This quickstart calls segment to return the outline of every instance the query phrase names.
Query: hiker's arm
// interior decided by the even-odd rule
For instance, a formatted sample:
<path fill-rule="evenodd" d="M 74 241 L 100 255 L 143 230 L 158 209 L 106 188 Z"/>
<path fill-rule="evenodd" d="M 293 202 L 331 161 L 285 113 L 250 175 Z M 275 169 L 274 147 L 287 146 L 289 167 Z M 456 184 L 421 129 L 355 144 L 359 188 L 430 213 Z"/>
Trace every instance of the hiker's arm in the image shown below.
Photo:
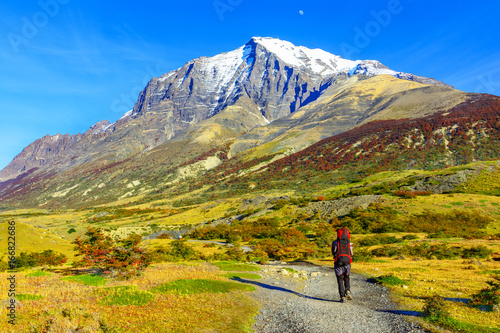
<path fill-rule="evenodd" d="M 334 242 L 336 241 L 332 242 L 332 254 L 334 258 L 335 258 L 337 250 L 336 242 Z"/>

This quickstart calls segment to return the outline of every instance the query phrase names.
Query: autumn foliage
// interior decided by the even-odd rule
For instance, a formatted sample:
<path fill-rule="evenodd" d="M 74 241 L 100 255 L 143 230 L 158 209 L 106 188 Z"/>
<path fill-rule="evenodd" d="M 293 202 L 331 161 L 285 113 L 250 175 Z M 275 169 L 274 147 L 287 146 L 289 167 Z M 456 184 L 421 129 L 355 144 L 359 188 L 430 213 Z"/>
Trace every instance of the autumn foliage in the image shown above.
<path fill-rule="evenodd" d="M 134 234 L 124 239 L 115 241 L 109 236 L 104 233 L 101 229 L 89 227 L 85 234 L 85 238 L 78 237 L 73 242 L 76 250 L 82 258 L 76 265 L 97 268 L 102 273 L 110 277 L 124 278 L 128 278 L 139 275 L 147 268 L 151 261 L 148 254 L 143 249 L 138 246 L 141 240 L 141 236 Z"/>

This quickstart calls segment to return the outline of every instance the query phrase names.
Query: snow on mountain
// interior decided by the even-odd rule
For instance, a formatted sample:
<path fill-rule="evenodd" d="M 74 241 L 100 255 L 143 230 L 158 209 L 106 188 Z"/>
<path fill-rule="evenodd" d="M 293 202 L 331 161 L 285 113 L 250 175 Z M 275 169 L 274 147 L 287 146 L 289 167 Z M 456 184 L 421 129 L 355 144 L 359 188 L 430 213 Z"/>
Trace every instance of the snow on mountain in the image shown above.
<path fill-rule="evenodd" d="M 271 38 L 254 37 L 253 40 L 264 47 L 279 58 L 286 63 L 299 68 L 306 68 L 324 77 L 335 75 L 348 71 L 358 65 L 361 61 L 354 61 L 343 59 L 339 56 L 332 54 L 320 49 L 311 49 L 301 46 L 297 46 L 287 41 Z"/>

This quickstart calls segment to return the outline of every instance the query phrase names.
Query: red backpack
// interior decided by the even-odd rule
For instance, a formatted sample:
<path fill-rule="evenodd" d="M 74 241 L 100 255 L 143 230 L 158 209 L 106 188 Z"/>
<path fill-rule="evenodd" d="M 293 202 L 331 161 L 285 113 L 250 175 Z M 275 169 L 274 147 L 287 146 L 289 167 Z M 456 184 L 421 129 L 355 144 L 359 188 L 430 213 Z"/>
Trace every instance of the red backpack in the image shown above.
<path fill-rule="evenodd" d="M 350 233 L 347 228 L 343 227 L 343 228 L 339 229 L 337 233 L 337 249 L 336 256 L 334 260 L 338 266 L 345 266 L 351 263 L 352 259 L 350 247 Z"/>

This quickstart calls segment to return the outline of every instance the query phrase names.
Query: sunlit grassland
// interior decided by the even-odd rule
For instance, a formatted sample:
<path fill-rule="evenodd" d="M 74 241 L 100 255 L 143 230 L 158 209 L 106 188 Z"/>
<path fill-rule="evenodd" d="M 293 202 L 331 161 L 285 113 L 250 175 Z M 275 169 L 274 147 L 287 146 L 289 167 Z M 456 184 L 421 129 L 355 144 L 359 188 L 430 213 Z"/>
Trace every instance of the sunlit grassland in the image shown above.
<path fill-rule="evenodd" d="M 22 252 L 40 252 L 46 250 L 53 250 L 65 254 L 71 261 L 74 257 L 73 245 L 68 241 L 59 237 L 59 236 L 52 234 L 49 230 L 34 227 L 25 223 L 16 221 L 16 234 L 15 232 L 16 249 L 17 255 Z M 0 256 L 7 252 L 8 241 L 8 224 L 6 219 L 4 222 L 0 222 Z"/>
<path fill-rule="evenodd" d="M 161 285 L 180 280 L 210 280 L 217 284 L 232 283 L 226 278 L 220 276 L 220 270 L 209 264 L 182 265 L 164 263 L 149 267 L 143 276 L 127 281 L 107 281 L 103 286 L 87 285 L 62 279 L 62 275 L 55 273 L 49 276 L 27 277 L 19 272 L 16 277 L 18 293 L 33 296 L 25 297 L 16 313 L 17 323 L 14 331 L 4 324 L 0 328 L 0 332 L 30 332 L 31 324 L 44 325 L 51 321 L 54 332 L 63 332 L 80 324 L 86 327 L 95 329 L 104 323 L 110 328 L 115 329 L 119 332 L 197 332 L 206 331 L 229 332 L 248 332 L 258 308 L 257 303 L 244 291 L 232 291 L 217 293 L 205 292 L 187 295 L 167 293 L 156 293 L 150 292 Z M 7 274 L 3 272 L 0 276 L 0 290 L 7 290 Z M 0 316 L 6 319 L 6 311 L 4 307 L 0 311 Z"/>
<path fill-rule="evenodd" d="M 408 214 L 418 214 L 427 211 L 438 211 L 442 212 L 451 211 L 458 209 L 475 210 L 488 215 L 493 218 L 493 222 L 484 229 L 490 234 L 495 234 L 500 233 L 500 197 L 478 194 L 468 194 L 454 193 L 452 194 L 436 194 L 428 196 L 421 196 L 411 199 L 405 199 L 394 197 L 386 198 L 385 204 L 401 212 Z"/>

